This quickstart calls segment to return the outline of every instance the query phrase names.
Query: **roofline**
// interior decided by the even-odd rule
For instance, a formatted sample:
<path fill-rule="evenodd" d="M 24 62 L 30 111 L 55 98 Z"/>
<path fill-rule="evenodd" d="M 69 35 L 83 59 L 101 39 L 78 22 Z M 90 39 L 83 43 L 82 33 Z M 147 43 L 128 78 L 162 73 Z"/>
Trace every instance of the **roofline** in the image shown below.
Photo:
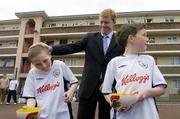
<path fill-rule="evenodd" d="M 169 16 L 174 15 L 179 15 L 180 14 L 180 10 L 155 10 L 151 11 L 137 11 L 123 12 L 118 12 L 117 15 L 120 16 L 156 16 L 167 15 L 171 15 Z"/>
<path fill-rule="evenodd" d="M 155 11 L 138 11 L 122 12 L 117 12 L 117 16 L 120 17 L 126 17 L 130 16 L 128 17 L 141 16 L 153 16 L 168 15 L 178 15 L 180 14 L 180 10 L 157 10 Z M 48 20 L 52 21 L 50 20 L 57 20 L 62 19 L 60 20 L 69 19 L 73 19 L 88 18 L 93 18 L 91 19 L 96 18 L 98 18 L 99 14 L 82 14 L 80 15 L 74 15 L 58 16 L 50 16 L 49 15 Z"/>
<path fill-rule="evenodd" d="M 97 14 L 85 14 L 73 15 L 57 16 L 48 16 L 45 11 L 32 11 L 28 12 L 16 12 L 15 15 L 20 18 L 25 17 L 30 17 L 41 16 L 48 19 L 46 20 L 49 21 L 63 20 L 67 19 L 77 19 L 86 18 L 93 19 L 98 18 L 99 14 L 95 13 Z M 180 15 L 180 10 L 156 10 L 152 11 L 137 11 L 121 12 L 117 12 L 117 16 L 120 17 L 127 17 L 144 16 L 155 16 L 170 15 L 170 16 L 175 15 Z M 1 19 L 0 24 L 3 23 L 17 23 L 21 22 L 17 19 L 14 19 L 10 20 L 2 20 Z"/>
<path fill-rule="evenodd" d="M 13 24 L 19 24 L 20 23 L 20 19 L 11 19 L 9 20 L 0 20 L 0 25 Z"/>
<path fill-rule="evenodd" d="M 15 15 L 20 18 L 33 17 L 42 17 L 46 19 L 48 16 L 45 11 L 31 11 L 29 12 L 16 12 Z"/>

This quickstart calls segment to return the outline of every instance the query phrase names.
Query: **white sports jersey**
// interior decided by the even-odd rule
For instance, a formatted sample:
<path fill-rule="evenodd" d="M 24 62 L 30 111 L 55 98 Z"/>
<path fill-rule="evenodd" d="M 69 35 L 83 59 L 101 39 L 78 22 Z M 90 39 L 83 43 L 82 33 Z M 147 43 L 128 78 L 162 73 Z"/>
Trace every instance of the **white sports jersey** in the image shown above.
<path fill-rule="evenodd" d="M 11 80 L 9 86 L 9 90 L 16 90 L 16 88 L 18 85 L 18 80 Z"/>
<path fill-rule="evenodd" d="M 32 68 L 28 74 L 25 84 L 23 93 L 23 97 L 35 97 L 38 107 L 40 107 L 43 109 L 40 114 L 40 118 L 38 119 L 70 119 L 70 116 L 68 106 L 64 101 L 63 95 L 65 91 L 64 88 L 64 83 L 63 76 L 68 82 L 69 80 L 70 84 L 78 82 L 78 81 L 69 68 L 63 62 L 55 60 L 51 68 L 50 72 L 46 73 L 39 70 L 35 68 Z"/>
<path fill-rule="evenodd" d="M 117 92 L 126 93 L 130 93 L 134 91 L 142 90 L 154 87 L 163 84 L 167 84 L 166 82 L 154 61 L 153 57 L 146 55 L 129 55 L 127 56 L 119 56 L 112 59 L 108 64 L 105 77 L 102 90 L 102 93 L 112 93 L 112 85 L 114 81 L 115 80 L 116 80 L 116 84 L 115 89 L 116 87 Z M 159 119 L 154 99 L 153 97 L 150 97 L 140 102 L 136 103 L 130 111 L 126 113 L 122 112 L 117 112 L 116 114 L 116 118 L 119 119 Z M 114 115 L 114 111 L 112 108 L 111 113 L 111 119 Z"/>

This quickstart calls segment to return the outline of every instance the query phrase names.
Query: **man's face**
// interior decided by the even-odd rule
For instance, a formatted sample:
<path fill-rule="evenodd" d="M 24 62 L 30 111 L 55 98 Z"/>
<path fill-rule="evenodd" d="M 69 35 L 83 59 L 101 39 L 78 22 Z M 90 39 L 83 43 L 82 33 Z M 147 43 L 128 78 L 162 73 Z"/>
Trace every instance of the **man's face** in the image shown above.
<path fill-rule="evenodd" d="M 105 36 L 106 35 L 113 31 L 113 28 L 115 24 L 110 16 L 108 17 L 104 17 L 100 16 L 99 18 L 100 24 L 100 28 L 101 34 L 102 32 Z"/>

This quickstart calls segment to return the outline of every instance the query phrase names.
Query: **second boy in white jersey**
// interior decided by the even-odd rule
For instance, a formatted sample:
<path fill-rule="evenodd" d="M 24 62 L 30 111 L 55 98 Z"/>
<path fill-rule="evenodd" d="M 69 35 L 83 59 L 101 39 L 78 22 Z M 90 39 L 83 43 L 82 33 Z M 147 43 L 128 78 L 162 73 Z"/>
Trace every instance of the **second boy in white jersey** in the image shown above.
<path fill-rule="evenodd" d="M 146 49 L 146 45 L 148 40 L 146 32 L 143 25 L 140 25 L 136 24 L 134 25 L 126 25 L 122 26 L 120 30 L 117 34 L 117 42 L 124 47 L 125 51 L 124 56 L 119 56 L 115 58 L 112 59 L 109 63 L 107 67 L 106 73 L 103 86 L 102 91 L 104 94 L 107 101 L 112 105 L 109 94 L 112 93 L 112 89 L 114 81 L 116 82 L 115 88 L 117 92 L 124 93 L 135 93 L 136 95 L 136 102 L 133 106 L 128 112 L 124 112 L 122 107 L 116 108 L 115 111 L 112 108 L 111 114 L 111 118 L 120 119 L 159 119 L 159 118 L 154 98 L 155 96 L 159 96 L 165 93 L 166 83 L 166 82 L 155 63 L 153 57 L 146 55 L 138 55 L 138 53 L 143 51 Z"/>

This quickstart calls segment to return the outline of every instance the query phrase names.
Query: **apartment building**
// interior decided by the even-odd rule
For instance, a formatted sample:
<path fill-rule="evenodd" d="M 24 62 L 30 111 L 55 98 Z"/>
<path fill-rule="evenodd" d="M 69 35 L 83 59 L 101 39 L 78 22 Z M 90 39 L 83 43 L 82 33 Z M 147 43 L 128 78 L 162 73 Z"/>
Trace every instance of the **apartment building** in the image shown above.
<path fill-rule="evenodd" d="M 31 66 L 30 62 L 28 61 L 27 54 L 28 48 L 33 44 L 39 42 L 44 42 L 49 45 L 64 44 L 75 42 L 79 40 L 88 32 L 94 32 L 99 31 L 99 25 L 98 14 L 73 15 L 69 16 L 49 16 L 43 11 L 36 11 L 30 12 L 15 13 L 18 19 L 6 20 L 0 21 L 0 77 L 4 73 L 8 74 L 9 78 L 13 78 L 14 76 L 19 80 L 20 84 L 20 88 L 24 85 L 24 81 Z M 159 99 L 162 101 L 172 101 L 177 102 L 180 98 L 180 10 L 167 10 L 163 11 L 150 11 L 128 12 L 121 12 L 117 13 L 117 24 L 114 29 L 115 31 L 123 24 L 130 24 L 134 22 L 141 23 L 146 23 L 148 27 L 148 35 L 150 39 L 150 45 L 145 53 L 153 56 L 157 64 L 164 76 L 168 84 L 168 90 L 166 94 Z M 53 56 L 53 59 L 58 59 L 64 61 L 72 70 L 79 80 L 81 79 L 84 62 L 84 52 L 80 52 L 71 55 L 57 56 Z"/>

